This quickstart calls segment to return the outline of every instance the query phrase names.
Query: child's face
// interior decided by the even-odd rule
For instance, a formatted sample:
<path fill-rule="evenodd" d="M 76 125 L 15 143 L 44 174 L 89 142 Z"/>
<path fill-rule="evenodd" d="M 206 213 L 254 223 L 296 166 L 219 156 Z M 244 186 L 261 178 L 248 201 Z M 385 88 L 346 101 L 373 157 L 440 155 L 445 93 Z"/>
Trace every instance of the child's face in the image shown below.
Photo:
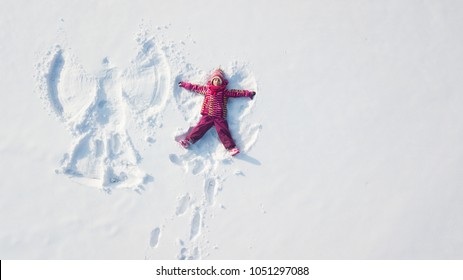
<path fill-rule="evenodd" d="M 216 77 L 216 79 L 215 77 L 212 81 L 212 84 L 215 86 L 220 86 L 222 83 L 220 79 Z"/>

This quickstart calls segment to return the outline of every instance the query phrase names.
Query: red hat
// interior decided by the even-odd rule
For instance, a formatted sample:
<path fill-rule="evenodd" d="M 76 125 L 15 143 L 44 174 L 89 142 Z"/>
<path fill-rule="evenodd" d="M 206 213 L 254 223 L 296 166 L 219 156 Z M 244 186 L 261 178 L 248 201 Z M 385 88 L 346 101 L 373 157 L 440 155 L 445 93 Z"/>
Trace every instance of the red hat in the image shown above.
<path fill-rule="evenodd" d="M 226 81 L 224 72 L 219 68 L 220 69 L 218 69 L 213 72 L 212 72 L 210 80 L 211 81 L 215 78 L 219 78 L 221 82 L 221 83 L 225 83 L 225 81 Z"/>

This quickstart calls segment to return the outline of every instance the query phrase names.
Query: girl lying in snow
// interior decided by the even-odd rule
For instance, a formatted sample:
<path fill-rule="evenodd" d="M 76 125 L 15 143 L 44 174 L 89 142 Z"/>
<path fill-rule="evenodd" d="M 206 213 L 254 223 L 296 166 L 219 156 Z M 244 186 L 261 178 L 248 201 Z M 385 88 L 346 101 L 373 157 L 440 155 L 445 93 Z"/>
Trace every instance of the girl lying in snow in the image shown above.
<path fill-rule="evenodd" d="M 234 156 L 240 152 L 231 136 L 226 118 L 227 116 L 227 104 L 228 98 L 239 97 L 248 97 L 252 99 L 257 94 L 253 91 L 244 90 L 226 89 L 228 82 L 225 78 L 225 74 L 221 69 L 217 69 L 212 74 L 206 86 L 193 84 L 185 82 L 179 82 L 179 86 L 188 90 L 204 95 L 204 100 L 201 112 L 202 117 L 199 122 L 184 139 L 180 140 L 179 142 L 184 148 L 188 148 L 192 144 L 196 142 L 203 137 L 206 132 L 213 126 L 215 126 L 219 137 L 225 148 L 229 151 L 230 155 Z"/>

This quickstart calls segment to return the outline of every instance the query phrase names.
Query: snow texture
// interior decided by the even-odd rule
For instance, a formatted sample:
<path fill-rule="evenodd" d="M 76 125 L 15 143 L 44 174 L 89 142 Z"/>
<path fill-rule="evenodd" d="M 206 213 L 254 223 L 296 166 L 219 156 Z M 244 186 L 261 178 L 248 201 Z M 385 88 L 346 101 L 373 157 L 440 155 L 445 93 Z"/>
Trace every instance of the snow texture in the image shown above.
<path fill-rule="evenodd" d="M 289 3 L 278 1 L 141 1 L 45 1 L 7 0 L 0 3 L 0 55 L 2 131 L 0 143 L 2 179 L 0 185 L 0 259 L 457 259 L 463 257 L 462 183 L 463 173 L 462 57 L 463 37 L 458 27 L 463 25 L 463 4 L 446 1 L 297 1 Z M 186 151 L 176 143 L 199 121 L 203 97 L 178 87 L 179 80 L 205 85 L 210 72 L 221 66 L 229 80 L 229 88 L 256 90 L 257 97 L 229 99 L 228 123 L 241 153 L 232 158 L 221 144 L 214 128 Z"/>
<path fill-rule="evenodd" d="M 175 81 L 188 77 L 202 83 L 207 83 L 207 75 L 188 64 L 175 51 L 174 45 L 163 45 L 150 30 L 142 28 L 136 37 L 137 53 L 128 69 L 120 69 L 111 66 L 108 58 L 103 59 L 101 71 L 95 75 L 88 75 L 72 53 L 71 47 L 54 46 L 42 57 L 36 68 L 37 88 L 47 110 L 65 124 L 73 138 L 69 152 L 64 154 L 56 173 L 66 175 L 72 180 L 82 185 L 95 187 L 109 193 L 116 189 L 128 188 L 141 193 L 152 180 L 153 176 L 144 172 L 141 164 L 145 154 L 141 153 L 133 143 L 129 126 L 135 123 L 139 135 L 149 143 L 156 144 L 156 134 L 164 132 L 163 114 L 167 106 L 174 106 L 185 120 L 187 128 L 197 122 L 199 114 L 200 99 L 174 85 Z M 189 241 L 192 245 L 191 253 L 180 252 L 178 257 L 192 259 L 201 258 L 199 246 L 195 240 L 200 236 L 204 225 L 202 217 L 207 214 L 209 207 L 214 206 L 216 197 L 225 178 L 234 174 L 222 166 L 232 165 L 234 160 L 220 143 L 214 128 L 199 143 L 188 150 L 170 154 L 169 158 L 172 165 L 181 167 L 185 172 L 203 178 L 203 195 L 191 198 L 188 193 L 181 198 L 175 214 L 180 217 L 191 207 L 193 212 L 191 220 Z M 230 129 L 236 137 L 237 144 L 245 155 L 256 144 L 262 125 L 250 121 L 255 102 L 244 98 L 229 101 Z M 229 74 L 230 88 L 257 89 L 257 83 L 252 73 L 246 65 L 235 62 L 223 69 Z M 156 227 L 151 233 L 150 248 L 156 248 L 159 242 L 160 228 Z M 177 141 L 185 136 L 186 128 L 177 128 L 172 141 Z M 249 160 L 251 156 L 241 155 L 237 159 Z M 191 200 L 196 201 L 190 205 Z"/>

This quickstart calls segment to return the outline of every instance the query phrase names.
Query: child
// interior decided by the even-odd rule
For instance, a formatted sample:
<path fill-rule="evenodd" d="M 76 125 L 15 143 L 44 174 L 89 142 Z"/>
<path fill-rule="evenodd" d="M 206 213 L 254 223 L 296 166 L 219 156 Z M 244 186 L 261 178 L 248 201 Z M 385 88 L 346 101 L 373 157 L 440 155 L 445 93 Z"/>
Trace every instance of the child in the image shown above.
<path fill-rule="evenodd" d="M 225 73 L 220 69 L 216 69 L 211 75 L 206 86 L 193 84 L 185 82 L 179 82 L 179 86 L 188 90 L 204 95 L 204 99 L 201 112 L 202 117 L 199 122 L 184 139 L 178 142 L 185 148 L 187 148 L 192 144 L 196 142 L 203 137 L 206 132 L 213 126 L 215 126 L 219 137 L 224 146 L 229 152 L 232 157 L 236 155 L 240 152 L 231 136 L 226 118 L 227 116 L 227 104 L 228 98 L 239 97 L 248 97 L 252 99 L 256 93 L 254 91 L 242 90 L 226 89 L 228 82 L 225 78 Z"/>

